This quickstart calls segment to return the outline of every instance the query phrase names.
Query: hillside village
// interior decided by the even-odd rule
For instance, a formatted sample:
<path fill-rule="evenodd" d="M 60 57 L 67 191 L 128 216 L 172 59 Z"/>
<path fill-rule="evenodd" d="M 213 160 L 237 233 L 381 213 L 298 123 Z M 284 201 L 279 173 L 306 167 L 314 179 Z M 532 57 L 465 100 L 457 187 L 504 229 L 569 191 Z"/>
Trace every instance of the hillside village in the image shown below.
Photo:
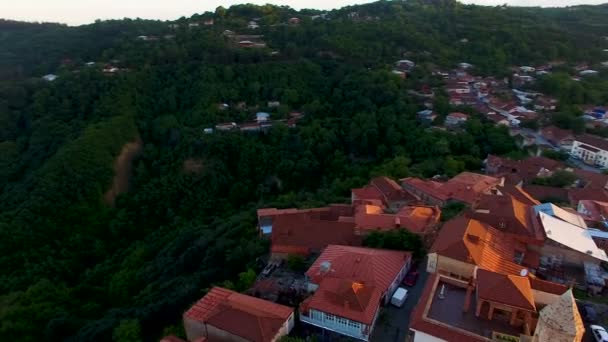
<path fill-rule="evenodd" d="M 561 54 L 571 45 L 558 45 L 553 57 L 526 58 L 532 54 L 503 55 L 492 45 L 473 45 L 485 38 L 463 33 L 477 30 L 486 14 L 479 12 L 474 26 L 430 41 L 411 16 L 430 21 L 433 5 L 447 13 L 439 27 L 472 9 L 463 4 L 385 2 L 327 12 L 268 6 L 243 5 L 173 21 L 144 23 L 126 34 L 100 30 L 98 35 L 116 35 L 115 45 L 81 57 L 67 53 L 58 66 L 34 68 L 25 88 L 6 92 L 17 100 L 0 101 L 0 110 L 11 108 L 2 119 L 16 127 L 2 142 L 10 185 L 4 190 L 6 226 L 20 233 L 5 234 L 4 283 L 2 336 L 57 340 L 116 340 L 133 335 L 162 342 L 441 341 L 511 341 L 520 342 L 608 340 L 608 252 L 608 104 L 602 90 L 608 71 L 608 37 L 585 45 L 592 50 L 582 58 L 565 60 Z M 137 152 L 128 158 L 122 189 L 103 204 L 98 198 L 113 171 L 104 168 L 129 141 L 137 142 Z M 518 37 L 519 27 L 509 40 L 525 39 L 547 45 L 531 33 Z M 548 20 L 548 42 L 561 37 Z M 509 8 L 492 8 L 498 19 Z M 367 32 L 387 34 L 376 42 Z"/>
<path fill-rule="evenodd" d="M 517 161 L 489 155 L 486 164 L 486 174 L 464 172 L 450 179 L 422 179 L 410 177 L 398 180 L 378 176 L 361 188 L 352 189 L 351 203 L 311 209 L 259 208 L 258 213 L 259 234 L 270 242 L 271 250 L 267 265 L 250 290 L 240 294 L 216 286 L 183 315 L 188 341 L 223 341 L 232 336 L 254 341 L 270 341 L 286 335 L 305 336 L 323 336 L 322 340 L 344 340 L 383 341 L 389 338 L 411 341 L 555 341 L 582 341 L 588 316 L 581 314 L 574 295 L 604 296 L 606 289 L 607 272 L 608 225 L 604 216 L 608 211 L 608 176 L 578 169 L 571 170 L 578 178 L 562 190 L 569 195 L 563 206 L 537 199 L 527 189 L 541 195 L 550 191 L 540 191 L 529 183 L 537 178 L 548 178 L 566 168 L 562 163 L 543 157 L 532 157 Z M 370 236 L 387 234 L 394 240 L 399 232 L 409 237 L 387 249 L 370 247 Z M 393 306 L 398 288 L 410 288 L 406 301 L 416 304 L 406 316 Z M 462 210 L 442 218 L 442 210 L 455 205 Z M 294 260 L 301 260 L 303 268 L 293 268 Z M 387 321 L 397 335 L 387 334 Z M 174 336 L 162 341 L 179 341 Z"/>

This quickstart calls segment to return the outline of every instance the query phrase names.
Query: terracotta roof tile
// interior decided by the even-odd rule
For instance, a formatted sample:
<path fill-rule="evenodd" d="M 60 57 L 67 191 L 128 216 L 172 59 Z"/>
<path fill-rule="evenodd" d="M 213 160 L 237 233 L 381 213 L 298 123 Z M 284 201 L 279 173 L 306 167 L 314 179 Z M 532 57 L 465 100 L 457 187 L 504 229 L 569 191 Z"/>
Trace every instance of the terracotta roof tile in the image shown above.
<path fill-rule="evenodd" d="M 241 294 L 224 288 L 214 287 L 200 300 L 196 303 L 184 314 L 183 318 L 205 323 L 252 341 L 261 342 L 270 342 L 276 335 L 283 324 L 293 313 L 293 309 L 288 307 L 257 298 Z"/>
<path fill-rule="evenodd" d="M 359 205 L 356 210 L 355 217 L 355 223 L 357 228 L 363 230 L 391 230 L 403 228 L 415 233 L 424 233 L 430 228 L 434 226 L 439 222 L 441 212 L 438 207 L 418 206 L 406 206 L 400 209 L 397 213 L 393 214 L 384 212 L 383 208 L 376 205 Z"/>
<path fill-rule="evenodd" d="M 514 275 L 507 275 L 479 269 L 477 272 L 477 293 L 480 298 L 499 303 L 518 307 L 530 311 L 536 311 L 532 289 L 528 278 Z"/>
<path fill-rule="evenodd" d="M 508 274 L 520 274 L 521 270 L 525 267 L 514 262 L 515 243 L 514 239 L 484 223 L 463 216 L 459 216 L 445 223 L 433 245 L 431 251 L 443 256 L 478 266 L 483 269 Z"/>
<path fill-rule="evenodd" d="M 457 200 L 469 204 L 474 203 L 478 196 L 497 186 L 501 183 L 500 179 L 494 177 L 468 172 L 463 172 L 444 183 L 441 183 L 429 180 L 423 180 L 411 177 L 402 179 L 404 186 L 414 188 L 426 194 L 431 197 L 444 201 L 450 199 Z"/>
<path fill-rule="evenodd" d="M 297 251 L 302 252 L 306 250 L 308 252 L 299 254 L 307 254 L 311 251 L 316 250 L 321 250 L 330 244 L 361 245 L 361 238 L 355 235 L 354 229 L 355 225 L 353 222 L 348 222 L 316 219 L 311 217 L 305 213 L 297 213 L 295 214 L 281 215 L 274 218 L 271 238 L 272 246 L 271 248 L 273 253 L 283 253 L 287 250 L 295 252 Z"/>
<path fill-rule="evenodd" d="M 529 280 L 531 288 L 534 290 L 560 295 L 564 294 L 568 289 L 568 287 L 560 284 L 531 277 L 530 276 Z"/>
<path fill-rule="evenodd" d="M 579 212 L 580 215 L 584 217 L 585 220 L 595 222 L 600 222 L 605 220 L 608 216 L 608 202 L 597 201 L 593 200 L 580 200 L 578 205 L 583 207 L 586 211 L 585 213 Z"/>
<path fill-rule="evenodd" d="M 483 195 L 475 206 L 467 215 L 472 218 L 488 224 L 498 229 L 503 232 L 517 236 L 524 236 L 532 239 L 543 240 L 544 236 L 541 229 L 536 229 L 532 221 L 534 218 L 532 207 L 518 200 L 514 197 L 509 195 Z"/>
<path fill-rule="evenodd" d="M 594 135 L 587 134 L 583 134 L 575 137 L 575 140 L 581 142 L 581 143 L 593 146 L 593 147 L 608 151 L 608 140 L 602 138 Z"/>
<path fill-rule="evenodd" d="M 310 280 L 319 285 L 317 291 L 303 303 L 303 311 L 312 308 L 367 324 L 371 324 L 379 307 L 380 299 L 404 266 L 411 258 L 411 252 L 396 251 L 335 245 L 329 245 L 305 274 L 312 279 Z M 324 274 L 321 265 L 329 264 L 329 268 Z"/>
<path fill-rule="evenodd" d="M 573 139 L 574 136 L 571 130 L 567 130 L 559 128 L 555 126 L 548 126 L 541 129 L 541 134 L 545 139 L 554 144 L 558 145 L 564 140 L 569 139 Z"/>
<path fill-rule="evenodd" d="M 499 176 L 512 176 L 507 179 L 516 179 L 515 183 L 521 181 L 528 183 L 540 176 L 550 175 L 553 171 L 564 168 L 565 166 L 562 162 L 540 156 L 531 157 L 521 160 L 513 160 L 492 155 L 489 155 L 486 161 L 486 167 L 488 174 Z"/>

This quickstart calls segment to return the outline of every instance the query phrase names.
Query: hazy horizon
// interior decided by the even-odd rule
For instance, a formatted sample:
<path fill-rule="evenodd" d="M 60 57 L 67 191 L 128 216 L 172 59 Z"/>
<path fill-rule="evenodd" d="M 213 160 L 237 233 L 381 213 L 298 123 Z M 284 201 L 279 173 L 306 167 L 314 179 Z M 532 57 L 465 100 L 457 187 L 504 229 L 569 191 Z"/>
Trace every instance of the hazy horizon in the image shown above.
<path fill-rule="evenodd" d="M 277 1 L 269 0 L 207 0 L 203 2 L 198 0 L 150 0 L 146 1 L 128 0 L 19 0 L 4 6 L 1 17 L 5 19 L 34 22 L 56 22 L 71 25 L 79 25 L 91 23 L 98 19 L 105 20 L 111 19 L 134 18 L 165 20 L 174 20 L 183 16 L 187 17 L 207 11 L 213 11 L 219 6 L 229 7 L 236 4 L 251 3 L 259 5 L 267 4 L 286 5 L 298 10 L 305 8 L 311 8 L 323 10 L 329 10 L 350 5 L 369 3 L 376 0 L 281 0 Z M 528 6 L 561 7 L 584 4 L 593 5 L 604 4 L 607 0 L 511 0 L 464 0 L 463 3 L 470 3 L 494 6 L 506 3 L 512 6 Z"/>

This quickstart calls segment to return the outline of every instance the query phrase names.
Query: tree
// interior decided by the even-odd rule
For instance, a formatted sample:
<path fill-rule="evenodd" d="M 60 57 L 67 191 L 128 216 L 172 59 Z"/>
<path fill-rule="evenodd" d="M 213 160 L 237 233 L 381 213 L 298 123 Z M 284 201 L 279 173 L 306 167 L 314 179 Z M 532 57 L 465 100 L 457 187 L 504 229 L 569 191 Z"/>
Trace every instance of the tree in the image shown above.
<path fill-rule="evenodd" d="M 293 254 L 289 254 L 287 260 L 287 265 L 289 269 L 295 272 L 300 272 L 304 270 L 305 270 L 306 264 L 305 266 L 305 261 L 303 257 L 299 255 Z"/>
<path fill-rule="evenodd" d="M 248 269 L 247 271 L 239 273 L 238 278 L 237 289 L 242 292 L 248 289 L 254 284 L 257 277 L 257 276 L 256 272 L 252 269 Z"/>
<path fill-rule="evenodd" d="M 363 245 L 367 247 L 397 250 L 411 251 L 416 259 L 423 256 L 425 252 L 422 240 L 419 235 L 414 234 L 404 229 L 400 229 L 398 230 L 394 230 L 383 232 L 379 231 L 375 231 L 371 233 L 364 238 Z"/>
<path fill-rule="evenodd" d="M 114 342 L 137 342 L 142 341 L 141 336 L 141 329 L 138 320 L 134 319 L 129 320 L 122 320 L 118 326 L 114 330 L 112 337 Z"/>
<path fill-rule="evenodd" d="M 572 185 L 577 178 L 577 176 L 571 172 L 564 170 L 556 170 L 551 176 L 547 177 L 538 177 L 533 180 L 534 184 L 550 186 L 555 187 L 564 187 Z"/>

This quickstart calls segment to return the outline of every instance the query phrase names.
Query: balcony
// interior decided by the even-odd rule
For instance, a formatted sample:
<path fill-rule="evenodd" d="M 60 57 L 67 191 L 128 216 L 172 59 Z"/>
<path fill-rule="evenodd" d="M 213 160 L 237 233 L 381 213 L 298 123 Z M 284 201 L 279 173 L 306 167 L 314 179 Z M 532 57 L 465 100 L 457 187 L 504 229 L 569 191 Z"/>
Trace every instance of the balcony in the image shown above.
<path fill-rule="evenodd" d="M 340 334 L 364 341 L 369 341 L 369 331 L 366 335 L 364 332 L 367 328 L 355 327 L 351 326 L 347 324 L 341 324 L 334 320 L 335 321 L 314 318 L 302 312 L 300 314 L 300 321 Z M 324 313 L 317 313 L 322 316 Z"/>

